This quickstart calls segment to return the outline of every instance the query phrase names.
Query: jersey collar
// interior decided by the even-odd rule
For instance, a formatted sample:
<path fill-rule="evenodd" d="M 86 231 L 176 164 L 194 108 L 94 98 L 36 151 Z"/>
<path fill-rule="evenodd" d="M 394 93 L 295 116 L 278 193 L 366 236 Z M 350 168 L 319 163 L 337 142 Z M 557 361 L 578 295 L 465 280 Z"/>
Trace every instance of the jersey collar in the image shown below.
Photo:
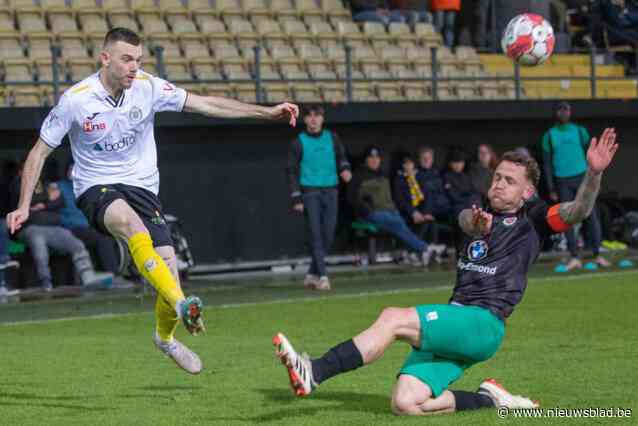
<path fill-rule="evenodd" d="M 101 101 L 105 102 L 112 107 L 117 108 L 122 106 L 125 98 L 126 89 L 121 92 L 120 96 L 116 99 L 113 98 L 108 91 L 104 86 L 101 81 L 99 75 L 99 70 L 94 76 L 96 83 L 94 87 L 94 92 Z"/>

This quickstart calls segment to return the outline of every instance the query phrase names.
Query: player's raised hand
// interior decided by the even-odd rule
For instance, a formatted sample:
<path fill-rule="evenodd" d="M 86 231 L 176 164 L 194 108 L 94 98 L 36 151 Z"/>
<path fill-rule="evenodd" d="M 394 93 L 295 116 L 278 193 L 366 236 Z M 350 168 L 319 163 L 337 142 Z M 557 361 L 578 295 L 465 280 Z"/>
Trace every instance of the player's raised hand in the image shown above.
<path fill-rule="evenodd" d="M 275 106 L 271 108 L 271 119 L 276 120 L 283 120 L 287 121 L 292 127 L 296 126 L 297 117 L 299 116 L 299 109 L 298 105 L 286 102 Z"/>
<path fill-rule="evenodd" d="M 587 154 L 587 159 L 590 170 L 596 174 L 601 173 L 609 166 L 618 148 L 618 144 L 616 142 L 616 134 L 614 128 L 606 128 L 598 139 L 594 137 L 591 141 Z"/>
<path fill-rule="evenodd" d="M 475 205 L 472 205 L 472 211 L 473 223 L 478 234 L 485 235 L 489 233 L 491 229 L 493 216 Z"/>
<path fill-rule="evenodd" d="M 6 219 L 8 228 L 10 233 L 13 234 L 21 229 L 22 225 L 28 220 L 29 216 L 29 208 L 24 209 L 20 208 L 8 214 Z"/>

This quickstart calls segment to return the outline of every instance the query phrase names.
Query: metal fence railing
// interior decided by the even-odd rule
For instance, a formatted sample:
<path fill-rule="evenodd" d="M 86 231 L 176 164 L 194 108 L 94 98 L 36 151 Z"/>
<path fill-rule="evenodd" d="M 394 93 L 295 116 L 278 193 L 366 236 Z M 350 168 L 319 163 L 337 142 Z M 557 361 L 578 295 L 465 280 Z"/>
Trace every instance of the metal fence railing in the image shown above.
<path fill-rule="evenodd" d="M 513 82 L 515 100 L 524 100 L 523 83 L 530 81 L 589 81 L 590 98 L 596 99 L 598 95 L 597 85 L 600 81 L 633 80 L 638 84 L 637 76 L 614 77 L 597 75 L 597 57 L 599 53 L 607 53 L 593 48 L 588 50 L 590 71 L 588 76 L 557 75 L 547 76 L 522 76 L 520 66 L 512 62 L 512 75 L 453 76 L 448 75 L 442 72 L 442 64 L 439 58 L 439 48 L 431 47 L 431 64 L 430 75 L 416 78 L 353 78 L 353 48 L 345 44 L 345 78 L 329 79 L 290 79 L 286 80 L 262 78 L 261 68 L 263 47 L 257 44 L 254 48 L 253 71 L 253 79 L 236 79 L 214 80 L 200 79 L 178 80 L 170 80 L 176 84 L 200 84 L 212 86 L 222 84 L 254 84 L 256 97 L 255 101 L 261 103 L 269 101 L 264 96 L 264 85 L 271 83 L 337 83 L 342 84 L 345 92 L 345 101 L 350 102 L 354 101 L 353 90 L 356 83 L 411 82 L 419 82 L 430 87 L 432 101 L 440 100 L 440 89 L 442 83 L 480 82 Z M 53 103 L 57 103 L 60 93 L 61 85 L 75 83 L 61 79 L 59 63 L 61 59 L 59 46 L 52 45 L 52 81 L 6 81 L 3 86 L 47 86 L 51 88 Z M 156 69 L 160 77 L 167 78 L 162 46 L 153 46 Z M 638 48 L 634 53 L 638 61 Z"/>

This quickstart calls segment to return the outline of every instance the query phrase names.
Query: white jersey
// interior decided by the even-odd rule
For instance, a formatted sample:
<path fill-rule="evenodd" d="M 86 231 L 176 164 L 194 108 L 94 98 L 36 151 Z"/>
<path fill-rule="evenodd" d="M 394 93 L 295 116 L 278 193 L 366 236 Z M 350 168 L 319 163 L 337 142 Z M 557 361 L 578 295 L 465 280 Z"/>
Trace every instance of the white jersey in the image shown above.
<path fill-rule="evenodd" d="M 77 198 L 92 186 L 110 184 L 125 184 L 143 188 L 157 195 L 159 190 L 159 173 L 157 167 L 157 153 L 154 135 L 154 116 L 157 111 L 183 111 L 187 96 L 186 91 L 176 87 L 164 80 L 138 70 L 137 76 L 131 87 L 123 91 L 118 99 L 113 99 L 101 83 L 97 72 L 65 91 L 58 103 L 50 112 L 43 123 L 40 133 L 41 140 L 52 148 L 58 147 L 65 135 L 69 135 L 75 165 L 73 171 L 74 192 Z"/>

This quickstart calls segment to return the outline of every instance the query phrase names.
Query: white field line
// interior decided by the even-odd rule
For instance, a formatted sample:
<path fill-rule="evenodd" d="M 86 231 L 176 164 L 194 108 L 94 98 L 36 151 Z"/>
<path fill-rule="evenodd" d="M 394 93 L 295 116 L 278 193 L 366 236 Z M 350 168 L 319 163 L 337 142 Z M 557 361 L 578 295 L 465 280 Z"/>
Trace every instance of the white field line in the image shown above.
<path fill-rule="evenodd" d="M 376 296 L 402 294 L 417 293 L 425 293 L 453 289 L 452 285 L 437 286 L 422 288 L 413 288 L 371 291 L 329 296 L 299 297 L 277 299 L 263 302 L 250 302 L 229 304 L 215 305 L 209 309 L 232 309 L 265 305 L 285 304 L 303 302 L 345 299 L 349 299 L 370 296 Z M 0 326 L 10 326 L 72 321 L 92 319 L 97 319 L 116 318 L 140 315 L 144 315 L 148 312 L 132 312 L 128 313 L 111 313 L 52 319 L 19 321 L 2 323 Z M 604 278 L 638 274 L 638 270 L 631 271 L 587 273 L 575 275 L 542 277 L 530 279 L 530 282 L 567 281 L 595 278 Z"/>

